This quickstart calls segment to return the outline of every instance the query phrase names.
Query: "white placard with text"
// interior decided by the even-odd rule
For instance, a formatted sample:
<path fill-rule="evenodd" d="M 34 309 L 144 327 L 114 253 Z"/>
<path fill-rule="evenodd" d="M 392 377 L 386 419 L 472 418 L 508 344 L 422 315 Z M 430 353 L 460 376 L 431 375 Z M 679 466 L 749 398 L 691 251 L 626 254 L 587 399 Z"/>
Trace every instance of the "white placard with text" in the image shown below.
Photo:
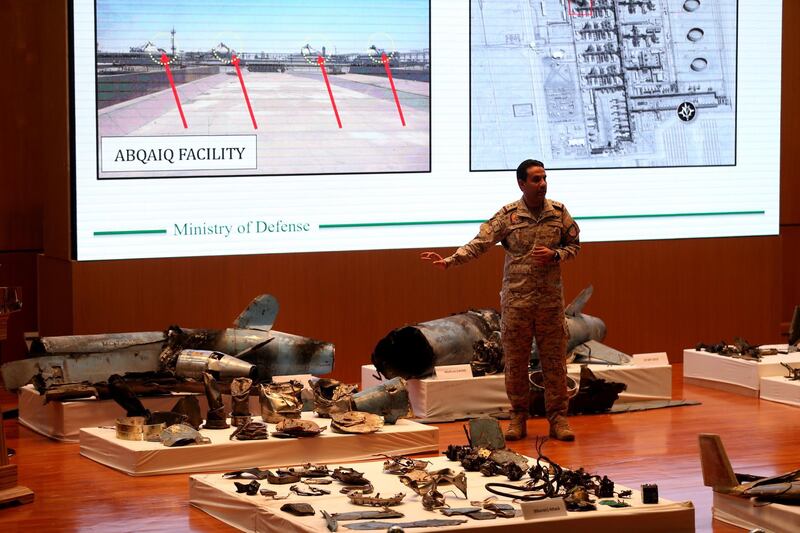
<path fill-rule="evenodd" d="M 670 364 L 666 352 L 656 352 L 654 353 L 634 354 L 632 357 L 634 364 L 638 366 L 665 366 Z"/>
<path fill-rule="evenodd" d="M 526 520 L 557 517 L 567 516 L 567 512 L 563 498 L 549 498 L 547 499 L 520 503 L 524 519 Z"/>
<path fill-rule="evenodd" d="M 469 379 L 473 377 L 471 367 L 469 364 L 462 364 L 458 365 L 453 365 L 439 366 L 435 367 L 435 376 L 437 380 Z"/>

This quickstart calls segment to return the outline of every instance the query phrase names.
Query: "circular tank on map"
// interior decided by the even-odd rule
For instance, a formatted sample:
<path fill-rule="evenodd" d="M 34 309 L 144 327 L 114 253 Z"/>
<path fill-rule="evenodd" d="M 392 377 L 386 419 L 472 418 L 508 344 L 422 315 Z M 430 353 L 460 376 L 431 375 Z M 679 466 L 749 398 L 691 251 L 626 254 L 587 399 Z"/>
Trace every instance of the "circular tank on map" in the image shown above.
<path fill-rule="evenodd" d="M 697 42 L 701 40 L 704 36 L 704 30 L 696 27 L 689 30 L 687 34 L 687 39 L 692 42 Z"/>
<path fill-rule="evenodd" d="M 698 72 L 705 70 L 708 65 L 708 61 L 704 58 L 698 57 L 691 62 L 690 67 L 693 71 Z"/>
<path fill-rule="evenodd" d="M 697 10 L 700 6 L 701 4 L 700 0 L 685 0 L 684 4 L 683 5 L 683 9 L 688 12 L 693 12 Z"/>

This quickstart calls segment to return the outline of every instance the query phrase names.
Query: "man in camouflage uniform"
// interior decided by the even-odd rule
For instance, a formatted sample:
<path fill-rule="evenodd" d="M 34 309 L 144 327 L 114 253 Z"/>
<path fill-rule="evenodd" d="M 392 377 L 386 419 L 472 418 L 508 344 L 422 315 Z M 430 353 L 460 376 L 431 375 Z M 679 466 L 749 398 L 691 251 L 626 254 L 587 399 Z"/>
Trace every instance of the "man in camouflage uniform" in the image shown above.
<path fill-rule="evenodd" d="M 550 436 L 560 440 L 575 440 L 566 417 L 568 404 L 565 355 L 567 335 L 560 265 L 561 261 L 575 257 L 580 247 L 578 227 L 563 204 L 545 198 L 547 188 L 546 173 L 542 162 L 526 159 L 517 169 L 518 184 L 523 194 L 521 199 L 505 206 L 488 221 L 482 224 L 478 235 L 446 259 L 432 252 L 423 252 L 422 257 L 442 269 L 465 263 L 479 256 L 500 242 L 506 251 L 501 295 L 502 317 L 502 342 L 505 360 L 505 377 L 507 393 L 512 407 L 511 420 L 505 437 L 511 441 L 527 436 L 526 425 L 529 408 L 530 385 L 528 379 L 532 340 L 536 338 L 544 377 L 546 414 L 550 425 Z"/>

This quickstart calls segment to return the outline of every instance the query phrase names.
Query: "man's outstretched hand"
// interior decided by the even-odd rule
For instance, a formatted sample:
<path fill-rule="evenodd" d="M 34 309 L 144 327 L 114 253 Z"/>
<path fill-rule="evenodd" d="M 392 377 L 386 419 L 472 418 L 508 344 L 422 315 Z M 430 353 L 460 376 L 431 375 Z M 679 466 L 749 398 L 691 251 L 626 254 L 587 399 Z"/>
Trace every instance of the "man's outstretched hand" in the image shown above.
<path fill-rule="evenodd" d="M 438 254 L 434 252 L 427 251 L 420 254 L 420 259 L 424 261 L 431 261 L 434 266 L 443 270 L 448 269 L 448 263 Z"/>

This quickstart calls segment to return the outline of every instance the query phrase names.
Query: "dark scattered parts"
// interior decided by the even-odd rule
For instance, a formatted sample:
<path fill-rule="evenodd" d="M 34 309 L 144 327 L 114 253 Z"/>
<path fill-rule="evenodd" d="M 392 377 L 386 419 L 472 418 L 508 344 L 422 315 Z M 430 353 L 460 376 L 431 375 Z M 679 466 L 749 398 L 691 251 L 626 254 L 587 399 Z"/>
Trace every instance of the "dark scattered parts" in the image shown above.
<path fill-rule="evenodd" d="M 299 482 L 301 478 L 299 474 L 295 473 L 288 472 L 283 470 L 279 470 L 275 473 L 268 470 L 266 473 L 266 477 L 268 481 L 268 483 L 278 485 L 291 484 Z"/>
<path fill-rule="evenodd" d="M 257 421 L 251 421 L 242 425 L 238 426 L 230 436 L 230 440 L 236 439 L 244 441 L 247 440 L 264 440 L 268 438 L 268 433 L 267 424 Z"/>
<path fill-rule="evenodd" d="M 435 527 L 456 526 L 464 523 L 468 521 L 461 519 L 429 519 L 410 522 L 397 523 L 377 521 L 359 522 L 354 522 L 343 527 L 353 530 L 381 530 L 398 531 L 391 528 L 400 528 L 399 530 L 415 528 Z"/>
<path fill-rule="evenodd" d="M 658 504 L 659 500 L 658 492 L 658 488 L 656 484 L 644 484 L 641 486 L 642 504 Z"/>
<path fill-rule="evenodd" d="M 499 332 L 495 331 L 486 339 L 478 339 L 473 345 L 474 354 L 470 364 L 473 376 L 493 375 L 504 372 L 504 362 L 503 351 Z"/>
<path fill-rule="evenodd" d="M 627 385 L 623 383 L 613 382 L 597 377 L 587 365 L 581 365 L 580 381 L 577 385 L 577 392 L 569 400 L 568 415 L 585 414 L 595 414 L 609 411 L 618 399 L 620 393 L 626 390 Z M 544 391 L 542 384 L 541 372 L 532 372 L 531 379 L 530 414 L 538 416 L 545 416 Z"/>
<path fill-rule="evenodd" d="M 296 516 L 312 516 L 316 513 L 314 509 L 310 504 L 304 503 L 287 503 L 282 505 L 280 509 L 285 512 L 292 514 Z"/>
<path fill-rule="evenodd" d="M 575 470 L 565 469 L 545 456 L 542 450 L 547 438 L 536 438 L 536 448 L 538 456 L 534 465 L 526 471 L 530 479 L 519 485 L 495 482 L 486 483 L 486 489 L 496 495 L 524 501 L 533 501 L 559 497 L 563 498 L 568 511 L 582 511 L 596 509 L 591 495 L 603 498 L 610 498 L 614 496 L 614 483 L 606 476 L 602 477 L 585 472 L 582 468 Z M 486 475 L 498 475 L 511 473 L 515 478 L 518 473 L 516 467 L 521 466 L 509 450 L 481 450 L 466 446 L 449 445 L 445 454 L 452 461 L 459 461 L 466 470 L 471 471 L 479 470 Z M 618 493 L 621 498 L 629 495 Z"/>
<path fill-rule="evenodd" d="M 260 484 L 257 480 L 253 480 L 249 483 L 234 482 L 235 487 L 237 493 L 244 493 L 250 496 L 253 496 L 259 493 Z"/>
<path fill-rule="evenodd" d="M 632 505 L 620 499 L 615 500 L 601 500 L 597 502 L 600 505 L 604 505 L 615 508 L 620 508 L 629 507 Z"/>
<path fill-rule="evenodd" d="M 309 420 L 293 419 L 284 419 L 276 425 L 276 430 L 272 434 L 273 437 L 284 438 L 292 438 L 313 437 L 318 435 L 327 428 L 325 426 L 321 427 L 314 422 Z"/>
<path fill-rule="evenodd" d="M 337 519 L 326 511 L 322 509 L 321 513 L 326 522 L 326 525 L 329 531 L 334 532 L 338 531 L 338 523 Z"/>
<path fill-rule="evenodd" d="M 733 344 L 729 344 L 724 340 L 716 344 L 711 344 L 699 343 L 694 347 L 698 351 L 704 351 L 730 357 L 756 361 L 760 361 L 763 356 L 777 355 L 779 351 L 773 348 L 762 349 L 757 345 L 752 345 L 740 337 L 736 337 Z M 788 345 L 788 351 L 796 351 L 796 347 Z"/>
<path fill-rule="evenodd" d="M 785 377 L 789 380 L 800 380 L 800 367 L 795 368 L 786 363 L 782 362 L 780 364 L 789 372 Z"/>

